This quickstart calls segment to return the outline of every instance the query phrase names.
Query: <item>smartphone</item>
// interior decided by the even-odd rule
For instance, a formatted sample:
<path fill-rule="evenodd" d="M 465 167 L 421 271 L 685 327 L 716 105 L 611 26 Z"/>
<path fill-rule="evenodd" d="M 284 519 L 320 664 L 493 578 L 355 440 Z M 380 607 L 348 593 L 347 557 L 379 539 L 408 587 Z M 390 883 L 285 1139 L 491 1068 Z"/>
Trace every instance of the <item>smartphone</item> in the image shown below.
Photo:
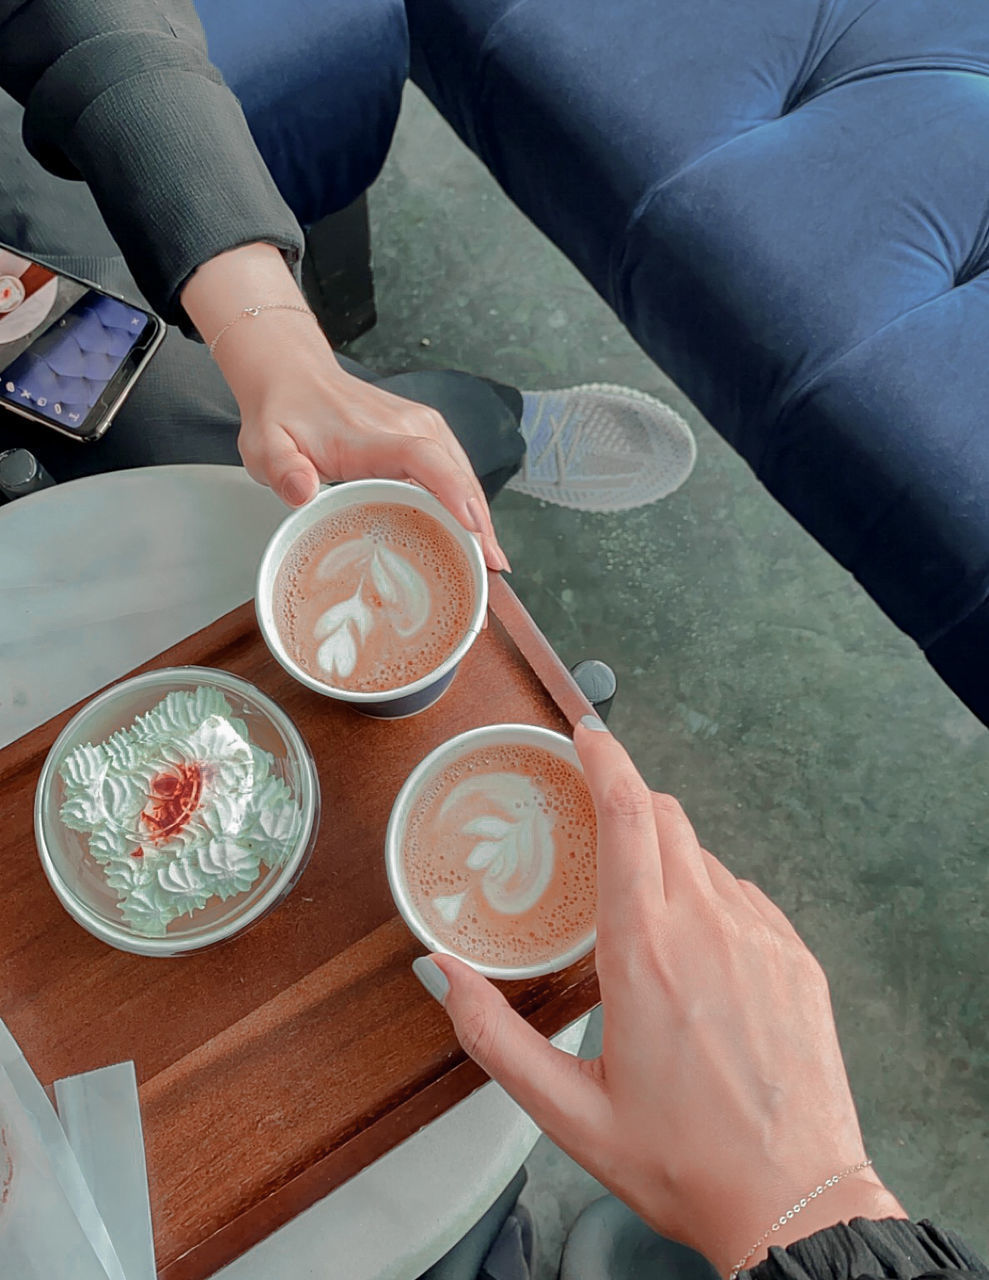
<path fill-rule="evenodd" d="M 78 441 L 96 441 L 105 432 L 163 338 L 166 325 L 158 316 L 79 278 L 58 271 L 0 243 L 0 406 Z"/>

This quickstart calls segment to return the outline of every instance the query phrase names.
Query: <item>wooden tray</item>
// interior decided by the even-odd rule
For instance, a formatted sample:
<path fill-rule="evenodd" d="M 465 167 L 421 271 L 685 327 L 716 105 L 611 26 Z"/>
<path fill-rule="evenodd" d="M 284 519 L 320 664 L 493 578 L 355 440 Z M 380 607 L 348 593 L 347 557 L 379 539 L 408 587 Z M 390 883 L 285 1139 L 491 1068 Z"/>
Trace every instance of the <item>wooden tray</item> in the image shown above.
<path fill-rule="evenodd" d="M 394 909 L 384 869 L 383 838 L 391 804 L 407 774 L 435 745 L 475 725 L 519 720 L 565 731 L 591 707 L 512 592 L 500 578 L 491 577 L 491 623 L 467 655 L 448 693 L 432 709 L 408 721 L 376 722 L 302 687 L 272 659 L 257 630 L 252 604 L 246 604 L 138 669 L 188 664 L 223 668 L 255 682 L 291 715 L 317 757 L 322 793 L 322 824 L 312 860 L 288 900 L 246 934 L 213 950 L 180 959 L 148 959 L 115 951 L 90 936 L 63 911 L 44 877 L 33 841 L 33 801 L 38 774 L 52 741 L 77 708 L 71 708 L 0 752 L 0 1011 L 42 1083 L 125 1059 L 135 1059 L 140 1089 L 160 1280 L 202 1280 L 471 1092 L 484 1077 L 461 1052 L 443 1012 L 418 985 L 409 964 L 423 950 Z M 507 985 L 511 1002 L 542 1032 L 553 1034 L 594 1006 L 598 998 L 592 955 L 557 976 Z"/>

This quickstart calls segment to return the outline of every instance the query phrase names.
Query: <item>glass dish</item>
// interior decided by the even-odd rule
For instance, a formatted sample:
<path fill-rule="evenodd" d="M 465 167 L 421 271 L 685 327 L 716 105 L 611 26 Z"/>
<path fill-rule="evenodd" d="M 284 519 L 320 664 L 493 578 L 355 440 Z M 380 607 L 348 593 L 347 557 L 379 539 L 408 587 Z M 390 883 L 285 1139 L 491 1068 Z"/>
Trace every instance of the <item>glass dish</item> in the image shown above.
<path fill-rule="evenodd" d="M 105 690 L 74 716 L 55 741 L 41 771 L 35 801 L 35 836 L 44 871 L 63 906 L 87 930 L 113 947 L 143 955 L 164 956 L 189 953 L 229 939 L 256 922 L 285 898 L 308 862 L 318 826 L 319 786 L 312 755 L 294 724 L 276 704 L 247 681 L 217 669 L 183 667 L 149 671 Z"/>

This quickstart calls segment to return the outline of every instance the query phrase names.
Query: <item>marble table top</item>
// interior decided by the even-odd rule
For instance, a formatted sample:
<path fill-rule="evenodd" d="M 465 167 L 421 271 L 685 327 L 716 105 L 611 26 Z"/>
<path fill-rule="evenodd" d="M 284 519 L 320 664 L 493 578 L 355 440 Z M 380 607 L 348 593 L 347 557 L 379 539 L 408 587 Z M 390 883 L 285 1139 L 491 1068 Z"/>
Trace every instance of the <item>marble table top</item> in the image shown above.
<path fill-rule="evenodd" d="M 0 747 L 254 596 L 255 571 L 265 543 L 287 511 L 278 499 L 239 469 L 208 464 L 138 469 L 97 476 L 48 489 L 0 508 Z M 539 1134 L 534 1125 L 499 1087 L 490 1082 L 221 1271 L 215 1280 L 267 1280 L 276 1275 L 291 1275 L 294 1280 L 326 1280 L 328 1251 L 334 1256 L 333 1272 L 353 1280 L 411 1280 L 445 1253 L 488 1208 L 529 1154 Z M 555 1038 L 556 1045 L 576 1053 L 586 1022 L 584 1018 Z"/>

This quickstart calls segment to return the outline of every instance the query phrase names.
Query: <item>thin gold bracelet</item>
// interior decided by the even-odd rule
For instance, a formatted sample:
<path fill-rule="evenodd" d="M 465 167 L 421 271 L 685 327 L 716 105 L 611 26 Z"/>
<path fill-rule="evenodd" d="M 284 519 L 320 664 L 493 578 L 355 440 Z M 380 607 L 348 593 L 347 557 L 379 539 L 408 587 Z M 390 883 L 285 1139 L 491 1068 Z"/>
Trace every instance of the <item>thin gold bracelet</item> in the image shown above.
<path fill-rule="evenodd" d="M 729 1274 L 728 1280 L 736 1280 L 749 1258 L 768 1240 L 772 1233 L 777 1232 L 798 1214 L 811 1201 L 817 1198 L 843 1178 L 873 1165 L 872 1159 L 867 1159 L 857 1165 L 849 1167 L 827 1179 L 824 1183 L 811 1190 L 775 1221 L 734 1267 Z"/>
<path fill-rule="evenodd" d="M 271 303 L 245 308 L 220 329 L 208 346 L 208 352 L 211 358 L 219 341 L 230 328 L 247 316 L 256 317 L 261 311 L 276 310 L 288 310 L 300 312 L 317 318 L 310 307 L 296 304 L 287 304 Z"/>

